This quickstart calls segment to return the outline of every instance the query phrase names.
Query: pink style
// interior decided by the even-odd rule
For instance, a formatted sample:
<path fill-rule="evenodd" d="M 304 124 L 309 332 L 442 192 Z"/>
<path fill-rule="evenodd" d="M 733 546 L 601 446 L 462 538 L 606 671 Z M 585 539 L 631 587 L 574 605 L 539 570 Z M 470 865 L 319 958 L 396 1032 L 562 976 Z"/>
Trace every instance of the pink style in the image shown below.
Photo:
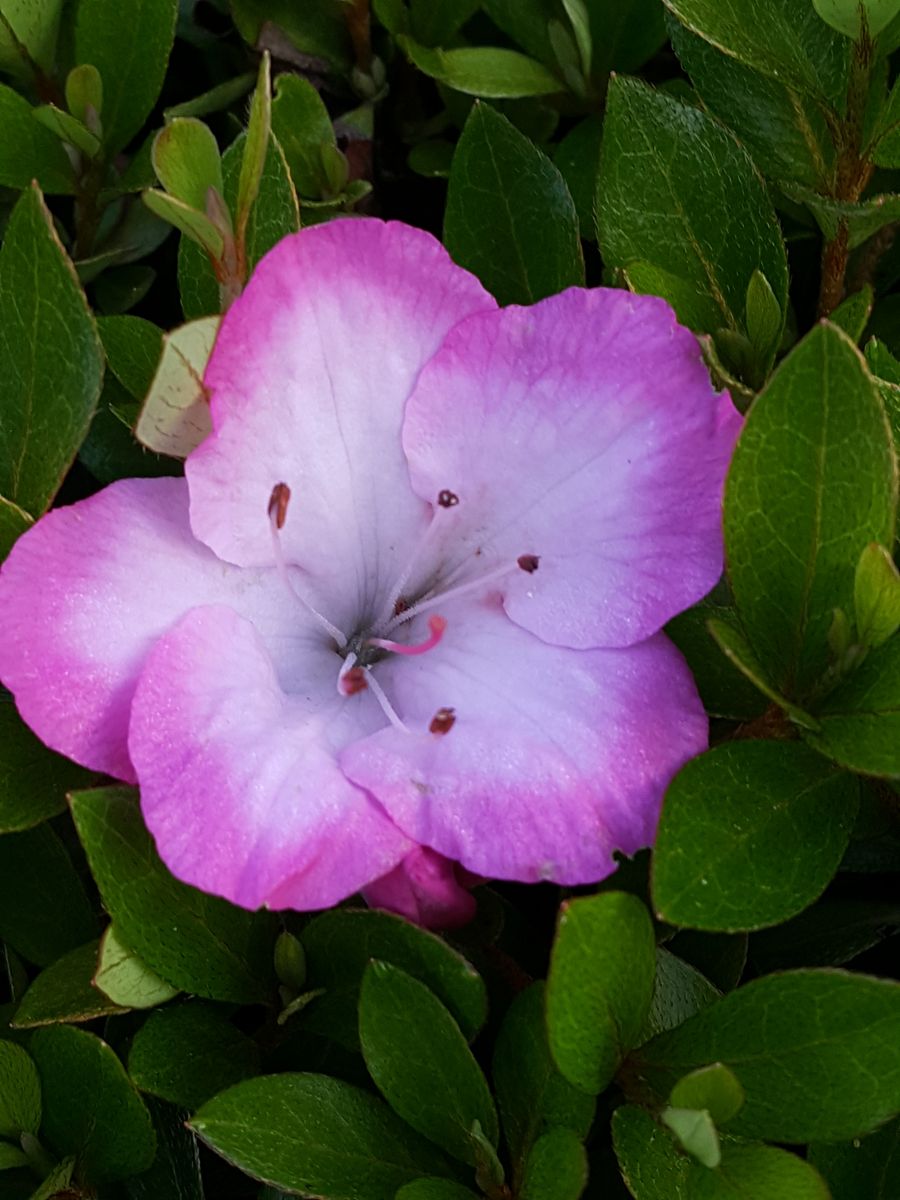
<path fill-rule="evenodd" d="M 714 586 L 722 569 L 720 510 L 724 476 L 740 422 L 729 400 L 712 390 L 696 341 L 661 300 L 605 289 L 572 289 L 527 308 L 500 308 L 429 234 L 400 224 L 358 219 L 335 221 L 286 238 L 266 257 L 224 319 L 206 375 L 214 431 L 186 462 L 186 478 L 124 480 L 73 506 L 52 511 L 21 538 L 0 574 L 0 674 L 27 722 L 48 745 L 91 768 L 140 785 L 143 815 L 164 860 L 178 878 L 246 907 L 317 909 L 366 888 L 369 900 L 431 925 L 453 924 L 471 915 L 470 877 L 590 884 L 614 870 L 613 851 L 630 854 L 652 841 L 663 792 L 674 771 L 706 746 L 706 720 L 689 671 L 660 628 Z"/>

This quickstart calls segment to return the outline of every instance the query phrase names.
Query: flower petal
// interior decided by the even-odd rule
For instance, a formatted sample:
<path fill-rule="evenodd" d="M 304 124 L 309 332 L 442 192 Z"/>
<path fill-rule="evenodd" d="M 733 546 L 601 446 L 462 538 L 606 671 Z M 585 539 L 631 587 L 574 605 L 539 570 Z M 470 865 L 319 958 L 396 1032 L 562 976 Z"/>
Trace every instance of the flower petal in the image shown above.
<path fill-rule="evenodd" d="M 336 764 L 335 751 L 348 741 L 383 725 L 383 714 L 369 695 L 339 698 L 335 685 L 339 660 L 327 648 L 310 646 L 305 663 L 306 688 L 290 697 L 281 690 L 269 653 L 251 624 L 226 607 L 195 608 L 153 647 L 133 701 L 129 747 L 140 779 L 142 811 L 164 861 L 178 878 L 248 908 L 317 908 L 332 905 L 393 868 L 412 847 L 366 792 L 349 782 Z"/>
<path fill-rule="evenodd" d="M 515 621 L 550 643 L 577 647 L 630 645 L 658 631 L 669 618 L 707 594 L 722 570 L 721 500 L 724 477 L 741 421 L 728 398 L 713 392 L 694 336 L 678 325 L 664 301 L 605 289 L 571 289 L 529 308 L 512 307 L 471 318 L 451 332 L 440 351 L 424 370 L 407 408 L 403 439 L 416 492 L 427 500 L 446 487 L 460 498 L 447 516 L 445 547 L 460 580 L 525 555 L 540 557 L 534 575 L 513 569 L 504 585 L 506 611 Z"/>
<path fill-rule="evenodd" d="M 455 864 L 426 847 L 416 846 L 408 853 L 400 864 L 389 873 L 364 888 L 364 896 L 370 907 L 383 909 L 402 915 L 408 920 L 431 929 L 451 929 L 467 924 L 475 915 L 477 908 L 475 899 L 458 880 Z"/>
<path fill-rule="evenodd" d="M 73 506 L 53 510 L 20 538 L 0 572 L 0 679 L 14 694 L 22 717 L 49 746 L 91 768 L 131 781 L 135 778 L 126 748 L 131 697 L 146 655 L 156 639 L 190 608 L 219 600 L 256 620 L 265 637 L 282 647 L 280 668 L 288 678 L 293 669 L 293 646 L 305 617 L 272 572 L 244 571 L 224 564 L 193 537 L 189 524 L 187 485 L 182 478 L 124 480 Z"/>
<path fill-rule="evenodd" d="M 530 882 L 549 879 L 566 884 L 592 883 L 614 870 L 613 850 L 631 854 L 652 841 L 664 788 L 683 763 L 706 746 L 707 722 L 688 669 L 675 648 L 661 634 L 625 650 L 575 650 L 551 646 L 512 623 L 497 602 L 448 608 L 446 634 L 438 646 L 420 659 L 379 663 L 375 671 L 400 715 L 415 733 L 390 727 L 345 748 L 340 760 L 349 777 L 372 792 L 408 837 L 484 876 Z M 445 734 L 424 732 L 440 708 L 453 708 L 455 721 Z"/>
<path fill-rule="evenodd" d="M 333 597 L 328 616 L 340 626 L 359 619 L 381 602 L 428 517 L 428 508 L 412 494 L 400 437 L 403 408 L 420 370 L 458 320 L 495 304 L 474 277 L 454 265 L 438 241 L 424 231 L 370 219 L 334 220 L 285 239 L 259 264 L 245 291 L 226 315 L 204 379 L 210 392 L 214 433 L 189 457 L 186 468 L 192 497 L 191 518 L 196 533 L 224 559 L 245 565 L 264 565 L 273 561 L 266 510 L 274 484 L 285 482 L 293 494 L 282 536 L 287 559 L 311 572 L 319 597 Z"/>

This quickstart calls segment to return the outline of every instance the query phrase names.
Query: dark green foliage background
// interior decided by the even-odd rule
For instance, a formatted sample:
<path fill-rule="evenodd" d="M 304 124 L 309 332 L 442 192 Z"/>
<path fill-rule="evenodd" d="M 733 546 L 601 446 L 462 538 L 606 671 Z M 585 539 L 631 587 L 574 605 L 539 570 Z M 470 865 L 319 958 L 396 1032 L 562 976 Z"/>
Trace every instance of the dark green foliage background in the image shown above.
<path fill-rule="evenodd" d="M 171 878 L 143 826 L 136 795 L 45 750 L 0 691 L 0 1196 L 5 1200 L 272 1200 L 291 1194 L 338 1200 L 731 1200 L 895 1200 L 900 1194 L 900 999 L 895 936 L 900 920 L 900 581 L 895 566 L 900 382 L 900 0 L 370 0 L 0 0 L 0 557 L 45 510 L 125 476 L 180 472 L 181 460 L 142 446 L 133 433 L 161 359 L 168 383 L 191 384 L 168 331 L 223 310 L 264 252 L 291 230 L 345 214 L 370 213 L 427 227 L 504 303 L 531 303 L 571 285 L 607 285 L 664 296 L 698 337 L 713 378 L 748 416 L 725 490 L 726 577 L 709 599 L 670 624 L 711 716 L 712 748 L 684 767 L 667 792 L 657 843 L 592 890 L 483 885 L 474 922 L 446 938 L 351 903 L 323 915 L 247 913 Z"/>

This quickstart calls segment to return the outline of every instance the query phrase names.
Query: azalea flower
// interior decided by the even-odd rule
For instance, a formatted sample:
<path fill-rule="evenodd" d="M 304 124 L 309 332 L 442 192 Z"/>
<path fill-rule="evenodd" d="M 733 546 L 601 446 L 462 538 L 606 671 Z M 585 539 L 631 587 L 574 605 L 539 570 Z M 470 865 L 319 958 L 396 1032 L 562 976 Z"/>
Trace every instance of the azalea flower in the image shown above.
<path fill-rule="evenodd" d="M 186 478 L 127 479 L 45 517 L 20 539 L 0 574 L 0 674 L 25 720 L 48 745 L 92 769 L 139 784 L 143 814 L 164 861 L 178 878 L 247 907 L 320 909 L 369 886 L 369 898 L 434 924 L 469 912 L 464 873 L 509 880 L 588 884 L 614 870 L 614 851 L 631 854 L 652 841 L 662 794 L 674 771 L 706 745 L 707 725 L 690 673 L 660 628 L 714 586 L 722 567 L 719 499 L 739 420 L 728 399 L 711 389 L 696 341 L 661 300 L 605 289 L 572 289 L 532 306 L 501 308 L 428 234 L 400 224 L 360 219 L 330 222 L 285 239 L 266 257 L 224 319 L 205 377 L 214 430 L 186 460 Z"/>

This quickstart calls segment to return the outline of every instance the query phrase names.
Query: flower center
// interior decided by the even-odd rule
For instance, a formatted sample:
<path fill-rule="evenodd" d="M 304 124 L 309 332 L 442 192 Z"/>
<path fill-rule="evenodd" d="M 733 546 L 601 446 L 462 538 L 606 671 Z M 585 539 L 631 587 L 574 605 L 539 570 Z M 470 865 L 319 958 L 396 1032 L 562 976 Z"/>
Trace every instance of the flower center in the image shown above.
<path fill-rule="evenodd" d="M 286 520 L 291 494 L 288 484 L 280 481 L 272 490 L 267 510 L 270 524 L 276 569 L 281 580 L 307 613 L 329 635 L 342 659 L 337 678 L 337 689 L 340 696 L 349 697 L 370 689 L 391 724 L 406 732 L 411 732 L 399 716 L 371 669 L 389 654 L 419 656 L 435 648 L 441 641 L 447 628 L 447 620 L 436 613 L 428 618 L 429 636 L 418 643 L 400 642 L 389 636 L 412 620 L 446 601 L 485 587 L 517 570 L 533 573 L 539 568 L 539 556 L 525 554 L 477 577 L 439 590 L 430 587 L 422 597 L 411 600 L 404 594 L 417 565 L 434 540 L 446 513 L 459 505 L 459 495 L 445 488 L 438 495 L 430 523 L 414 548 L 402 571 L 388 593 L 388 599 L 377 619 L 366 628 L 348 637 L 334 625 L 296 588 L 287 567 L 280 536 Z M 436 712 L 429 725 L 431 734 L 445 735 L 456 722 L 455 708 L 443 706 Z"/>

